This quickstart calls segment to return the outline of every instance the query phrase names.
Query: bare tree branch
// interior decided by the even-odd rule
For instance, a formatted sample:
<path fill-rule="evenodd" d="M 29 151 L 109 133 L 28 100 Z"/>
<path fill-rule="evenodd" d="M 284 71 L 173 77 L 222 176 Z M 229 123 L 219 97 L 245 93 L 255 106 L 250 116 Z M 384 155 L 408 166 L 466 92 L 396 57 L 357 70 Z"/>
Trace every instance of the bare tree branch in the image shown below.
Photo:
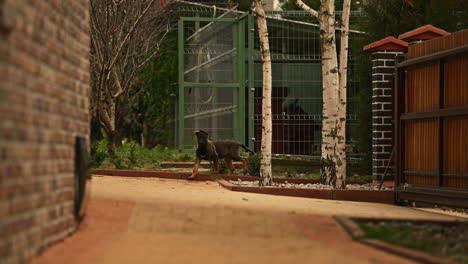
<path fill-rule="evenodd" d="M 318 18 L 319 15 L 318 11 L 315 10 L 311 8 L 304 3 L 303 2 L 302 0 L 296 0 L 296 4 L 301 8 L 312 15 L 313 16 L 317 18 Z"/>
<path fill-rule="evenodd" d="M 120 0 L 91 0 L 91 65 L 92 71 L 91 75 L 92 83 L 92 111 L 101 125 L 107 132 L 111 140 L 115 140 L 116 128 L 116 120 L 122 120 L 120 107 L 124 107 L 121 103 L 129 100 L 129 90 L 135 86 L 134 79 L 138 70 L 157 55 L 161 44 L 176 23 L 174 17 L 159 5 L 155 4 L 156 0 L 140 0 L 136 1 Z M 108 151 L 112 152 L 110 146 Z"/>
<path fill-rule="evenodd" d="M 107 68 L 109 70 L 112 68 L 118 58 L 123 47 L 126 43 L 130 37 L 133 33 L 133 32 L 140 22 L 142 18 L 143 18 L 155 1 L 156 0 L 151 0 L 150 2 L 143 11 L 140 15 L 136 20 L 130 29 L 125 36 L 123 40 L 118 48 L 116 53 L 110 64 Z"/>

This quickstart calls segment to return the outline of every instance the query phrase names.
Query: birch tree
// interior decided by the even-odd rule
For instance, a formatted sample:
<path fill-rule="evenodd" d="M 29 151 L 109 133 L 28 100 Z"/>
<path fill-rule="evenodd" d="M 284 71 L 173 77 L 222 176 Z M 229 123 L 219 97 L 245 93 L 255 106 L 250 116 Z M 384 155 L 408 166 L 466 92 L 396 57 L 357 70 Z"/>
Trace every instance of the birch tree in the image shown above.
<path fill-rule="evenodd" d="M 262 63 L 263 79 L 262 106 L 262 130 L 261 153 L 261 160 L 260 175 L 262 179 L 260 182 L 260 186 L 270 186 L 272 182 L 271 154 L 272 150 L 272 109 L 271 102 L 272 82 L 271 61 L 269 44 L 268 31 L 265 12 L 263 8 L 262 0 L 254 0 L 255 4 L 256 21 L 257 21 L 259 35 L 260 47 Z"/>
<path fill-rule="evenodd" d="M 97 118 L 101 126 L 107 133 L 109 140 L 108 148 L 110 156 L 114 156 L 117 137 L 116 121 L 119 115 L 119 104 L 124 98 L 129 96 L 129 90 L 134 85 L 133 81 L 137 72 L 159 52 L 160 45 L 171 30 L 175 21 L 167 8 L 155 0 L 130 1 L 126 0 L 91 0 L 91 54 L 92 84 L 91 111 Z"/>
<path fill-rule="evenodd" d="M 349 30 L 350 0 L 344 0 L 343 5 L 343 14 L 341 20 L 341 28 L 340 63 L 338 66 L 338 58 L 336 45 L 335 24 L 335 0 L 320 0 L 320 8 L 318 11 L 311 8 L 302 2 L 302 0 L 295 0 L 300 7 L 318 19 L 320 27 L 320 35 L 322 68 L 323 90 L 322 136 L 321 171 L 321 182 L 339 188 L 345 188 L 346 170 L 346 99 L 347 77 L 348 40 Z"/>

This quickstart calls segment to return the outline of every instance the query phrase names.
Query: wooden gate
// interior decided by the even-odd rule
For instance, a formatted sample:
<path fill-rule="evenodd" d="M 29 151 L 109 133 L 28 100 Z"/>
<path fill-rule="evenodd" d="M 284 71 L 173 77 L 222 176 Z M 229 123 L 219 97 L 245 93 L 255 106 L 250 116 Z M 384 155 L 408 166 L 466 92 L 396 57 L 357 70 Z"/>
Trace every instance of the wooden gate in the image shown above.
<path fill-rule="evenodd" d="M 397 65 L 395 93 L 395 119 L 396 183 L 396 194 L 397 200 L 405 200 L 425 202 L 460 207 L 468 207 L 468 29 L 450 35 L 410 46 L 404 60 Z"/>

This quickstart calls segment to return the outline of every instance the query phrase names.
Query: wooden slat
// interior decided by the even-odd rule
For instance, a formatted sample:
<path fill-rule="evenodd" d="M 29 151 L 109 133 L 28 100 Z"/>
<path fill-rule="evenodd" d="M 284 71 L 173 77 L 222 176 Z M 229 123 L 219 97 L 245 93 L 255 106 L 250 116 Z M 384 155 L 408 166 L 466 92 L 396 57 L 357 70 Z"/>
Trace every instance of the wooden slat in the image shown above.
<path fill-rule="evenodd" d="M 468 174 L 468 118 L 452 118 L 444 120 L 444 173 L 449 173 Z M 468 177 L 454 177 L 444 176 L 443 183 L 444 186 L 454 188 L 468 188 Z"/>
<path fill-rule="evenodd" d="M 424 171 L 431 171 L 436 174 L 438 168 L 436 163 L 438 154 L 437 147 L 437 121 L 424 121 L 422 122 L 410 122 L 405 124 L 406 137 L 405 166 L 405 170 Z M 437 185 L 437 176 L 413 174 L 406 174 L 405 177 L 407 183 L 421 185 Z"/>
<path fill-rule="evenodd" d="M 436 176 L 431 176 L 413 175 L 405 175 L 407 184 L 421 185 L 438 186 L 438 177 Z"/>
<path fill-rule="evenodd" d="M 414 171 L 429 171 L 433 174 L 437 174 L 438 170 L 438 124 L 437 120 L 431 121 L 406 122 L 405 127 L 405 151 L 404 158 L 405 170 Z M 411 184 L 434 185 L 438 185 L 438 177 L 433 175 L 417 175 L 409 174 L 405 176 L 406 182 Z"/>
<path fill-rule="evenodd" d="M 450 177 L 444 176 L 443 181 L 443 186 L 452 188 L 463 189 L 468 189 L 468 178 L 458 177 Z"/>
<path fill-rule="evenodd" d="M 464 30 L 462 31 L 456 32 L 444 37 L 438 38 L 414 45 L 409 45 L 408 52 L 405 56 L 408 59 L 416 58 L 419 57 L 445 50 L 457 48 L 467 44 L 468 42 L 468 30 Z"/>
<path fill-rule="evenodd" d="M 444 107 L 455 107 L 464 106 L 468 105 L 468 54 L 447 60 L 445 63 L 444 85 L 445 89 L 444 94 Z"/>
<path fill-rule="evenodd" d="M 407 70 L 405 87 L 406 89 L 405 93 L 406 103 L 405 112 L 416 112 L 434 110 L 439 108 L 439 66 L 436 62 L 428 65 L 424 65 L 420 67 L 409 69 Z"/>

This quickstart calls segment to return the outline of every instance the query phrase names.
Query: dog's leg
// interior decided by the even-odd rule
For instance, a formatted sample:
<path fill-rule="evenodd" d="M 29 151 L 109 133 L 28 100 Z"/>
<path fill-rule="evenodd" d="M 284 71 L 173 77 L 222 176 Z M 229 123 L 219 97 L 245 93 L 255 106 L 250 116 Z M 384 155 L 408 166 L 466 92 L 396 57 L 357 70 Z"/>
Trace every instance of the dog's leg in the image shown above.
<path fill-rule="evenodd" d="M 228 168 L 228 175 L 233 175 L 234 171 L 234 167 L 232 163 L 232 160 L 231 159 L 225 158 L 226 165 Z"/>
<path fill-rule="evenodd" d="M 201 160 L 202 159 L 198 156 L 197 155 L 193 170 L 192 175 L 187 178 L 190 179 L 190 180 L 195 178 L 198 173 L 198 168 L 200 164 Z"/>
<path fill-rule="evenodd" d="M 213 174 L 218 174 L 219 172 L 219 163 L 218 159 L 216 159 L 213 161 L 214 165 L 214 170 Z"/>
<path fill-rule="evenodd" d="M 248 173 L 247 160 L 247 158 L 243 158 L 243 156 L 241 159 L 243 167 L 243 171 L 244 175 Z"/>

